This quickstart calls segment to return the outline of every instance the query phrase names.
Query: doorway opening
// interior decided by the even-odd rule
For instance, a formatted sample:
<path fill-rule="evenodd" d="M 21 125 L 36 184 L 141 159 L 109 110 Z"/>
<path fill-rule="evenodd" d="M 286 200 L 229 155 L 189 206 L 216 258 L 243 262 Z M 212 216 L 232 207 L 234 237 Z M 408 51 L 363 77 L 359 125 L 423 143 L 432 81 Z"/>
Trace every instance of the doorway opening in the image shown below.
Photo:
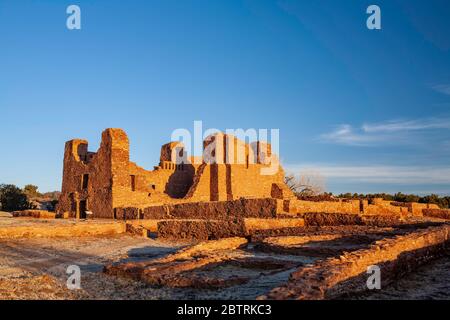
<path fill-rule="evenodd" d="M 85 200 L 81 200 L 79 204 L 79 209 L 80 219 L 86 219 L 87 217 L 86 210 L 87 212 L 87 201 Z"/>

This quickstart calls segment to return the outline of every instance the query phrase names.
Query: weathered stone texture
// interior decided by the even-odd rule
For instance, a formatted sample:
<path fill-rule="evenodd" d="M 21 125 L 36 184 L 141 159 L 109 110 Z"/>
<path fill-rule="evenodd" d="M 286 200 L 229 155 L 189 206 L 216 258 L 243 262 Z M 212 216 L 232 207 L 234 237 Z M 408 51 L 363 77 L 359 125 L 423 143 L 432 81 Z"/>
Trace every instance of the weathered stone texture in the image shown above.
<path fill-rule="evenodd" d="M 305 225 L 304 219 L 298 218 L 282 218 L 272 219 L 250 218 L 245 218 L 244 221 L 245 229 L 247 234 L 251 234 L 256 231 L 263 230 L 268 230 L 288 228 L 295 228 L 304 227 Z"/>
<path fill-rule="evenodd" d="M 337 199 L 333 201 L 312 201 L 291 199 L 284 197 L 283 211 L 290 213 L 306 213 L 313 212 L 336 213 L 348 213 L 370 215 L 390 215 L 395 214 L 402 217 L 410 215 L 417 216 L 422 216 L 422 210 L 433 208 L 435 209 L 439 208 L 438 206 L 433 204 L 411 203 L 394 202 L 376 198 L 370 201 L 366 200 L 357 200 Z M 279 193 L 275 188 L 273 196 L 274 198 Z"/>
<path fill-rule="evenodd" d="M 190 220 L 186 219 L 180 220 L 168 220 L 158 221 L 158 237 L 174 239 L 192 239 L 201 240 L 216 239 L 239 236 L 240 237 L 248 236 L 259 230 L 270 230 L 286 228 L 295 228 L 304 226 L 304 220 L 299 218 L 295 219 L 281 219 L 275 218 L 271 219 L 251 218 L 243 218 L 245 219 L 211 220 L 202 219 L 198 220 Z"/>
<path fill-rule="evenodd" d="M 158 222 L 158 237 L 161 238 L 172 239 L 205 240 L 213 240 L 231 237 L 242 237 L 246 234 L 243 221 L 239 220 L 234 221 L 214 220 L 166 220 Z"/>
<path fill-rule="evenodd" d="M 423 215 L 429 217 L 444 219 L 450 219 L 450 209 L 423 209 Z"/>
<path fill-rule="evenodd" d="M 364 225 L 377 226 L 382 227 L 395 225 L 401 223 L 400 217 L 397 215 L 360 215 L 356 214 L 334 213 L 325 213 L 315 212 L 317 213 L 310 212 L 302 215 L 306 226 L 329 226 L 352 225 Z"/>
<path fill-rule="evenodd" d="M 55 220 L 55 224 L 43 223 L 39 224 L 17 225 L 0 228 L 0 239 L 5 238 L 39 238 L 62 237 L 94 236 L 120 234 L 126 231 L 126 227 L 124 223 L 112 222 L 99 223 L 91 221 L 87 221 L 83 223 L 70 223 L 56 224 L 57 221 L 62 222 L 61 220 Z"/>
<path fill-rule="evenodd" d="M 50 212 L 45 210 L 24 210 L 22 211 L 15 211 L 11 213 L 13 217 L 28 217 L 44 219 L 55 219 L 56 214 L 54 212 Z"/>
<path fill-rule="evenodd" d="M 275 218 L 277 215 L 277 203 L 276 199 L 266 198 L 264 199 L 242 199 L 230 201 L 202 202 L 191 202 L 176 204 L 171 204 L 141 208 L 132 207 L 116 208 L 115 210 L 117 219 L 125 220 L 138 219 L 219 219 L 224 220 L 236 218 L 252 217 L 257 218 Z"/>
<path fill-rule="evenodd" d="M 350 200 L 328 201 L 317 202 L 313 201 L 297 200 L 285 200 L 284 203 L 285 211 L 289 212 L 304 213 L 314 212 L 337 213 L 353 213 L 357 214 L 361 213 L 359 200 Z"/>

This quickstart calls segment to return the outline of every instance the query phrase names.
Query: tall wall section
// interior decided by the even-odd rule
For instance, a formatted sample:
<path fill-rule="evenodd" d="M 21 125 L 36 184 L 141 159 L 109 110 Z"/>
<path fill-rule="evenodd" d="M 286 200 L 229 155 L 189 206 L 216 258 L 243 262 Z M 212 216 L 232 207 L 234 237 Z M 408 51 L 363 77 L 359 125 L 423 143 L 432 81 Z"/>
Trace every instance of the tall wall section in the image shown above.
<path fill-rule="evenodd" d="M 111 145 L 105 137 L 109 136 L 109 132 L 104 132 L 102 141 L 99 149 L 96 154 L 88 152 L 88 145 L 87 141 L 78 139 L 68 141 L 65 146 L 63 170 L 62 193 L 60 197 L 57 209 L 58 212 L 69 212 L 72 217 L 76 217 L 83 209 L 95 212 L 96 216 L 108 218 L 112 217 L 112 180 Z"/>

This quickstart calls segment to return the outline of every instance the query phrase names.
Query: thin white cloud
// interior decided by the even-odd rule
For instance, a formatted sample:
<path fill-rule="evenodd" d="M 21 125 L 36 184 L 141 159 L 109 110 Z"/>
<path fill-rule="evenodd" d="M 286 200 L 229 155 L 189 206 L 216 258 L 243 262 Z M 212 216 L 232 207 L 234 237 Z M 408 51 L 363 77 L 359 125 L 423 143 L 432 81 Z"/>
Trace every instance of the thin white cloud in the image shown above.
<path fill-rule="evenodd" d="M 435 130 L 437 129 L 450 130 L 450 118 L 423 118 L 425 119 L 405 120 L 391 120 L 375 123 L 366 123 L 359 127 L 355 128 L 348 124 L 343 124 L 337 127 L 334 131 L 320 135 L 318 140 L 339 144 L 355 146 L 371 146 L 383 144 L 404 144 L 414 142 L 418 142 L 418 139 L 412 139 L 413 132 L 422 131 L 420 136 L 425 137 L 423 130 Z"/>
<path fill-rule="evenodd" d="M 338 179 L 342 182 L 384 183 L 385 184 L 450 184 L 450 166 L 399 166 L 377 165 L 346 166 L 325 164 L 321 165 L 300 164 L 295 165 L 285 165 L 286 171 L 292 173 L 297 173 L 314 171 L 319 173 L 327 179 Z"/>
<path fill-rule="evenodd" d="M 322 141 L 331 142 L 339 144 L 358 146 L 367 146 L 375 144 L 381 142 L 387 138 L 386 136 L 382 135 L 368 135 L 363 132 L 359 130 L 355 130 L 352 126 L 347 124 L 344 124 L 339 126 L 333 131 L 329 133 L 323 134 L 318 138 Z"/>
<path fill-rule="evenodd" d="M 391 120 L 379 123 L 371 124 L 365 124 L 362 126 L 362 130 L 367 133 L 378 132 L 384 132 L 407 131 L 421 130 L 436 129 L 450 129 L 450 119 L 446 118 L 438 119 L 440 118 L 425 118 L 427 119 L 413 120 Z"/>
<path fill-rule="evenodd" d="M 446 95 L 450 95 L 450 84 L 438 84 L 440 85 L 436 85 L 432 86 L 433 89 L 438 92 Z"/>

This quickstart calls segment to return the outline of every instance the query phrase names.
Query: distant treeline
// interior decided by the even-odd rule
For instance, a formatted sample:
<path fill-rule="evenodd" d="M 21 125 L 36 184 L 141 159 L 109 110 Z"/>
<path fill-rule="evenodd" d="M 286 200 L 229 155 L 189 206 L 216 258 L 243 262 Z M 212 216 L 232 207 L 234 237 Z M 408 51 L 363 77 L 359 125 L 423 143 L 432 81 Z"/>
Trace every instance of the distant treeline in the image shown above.
<path fill-rule="evenodd" d="M 414 202 L 423 203 L 436 204 L 443 208 L 450 208 L 450 196 L 440 196 L 433 194 L 425 196 L 421 196 L 412 194 L 404 194 L 400 192 L 393 195 L 384 193 L 366 194 L 361 194 L 353 193 L 355 194 L 347 193 L 337 195 L 338 198 L 359 199 L 384 198 L 383 199 L 388 201 L 407 202 Z"/>
<path fill-rule="evenodd" d="M 9 211 L 7 212 L 29 209 L 35 209 L 42 204 L 40 203 L 46 202 L 47 210 L 54 210 L 57 203 L 60 192 L 56 191 L 54 192 L 40 193 L 37 186 L 30 184 L 21 189 L 14 185 L 10 184 L 0 184 L 0 211 Z"/>

